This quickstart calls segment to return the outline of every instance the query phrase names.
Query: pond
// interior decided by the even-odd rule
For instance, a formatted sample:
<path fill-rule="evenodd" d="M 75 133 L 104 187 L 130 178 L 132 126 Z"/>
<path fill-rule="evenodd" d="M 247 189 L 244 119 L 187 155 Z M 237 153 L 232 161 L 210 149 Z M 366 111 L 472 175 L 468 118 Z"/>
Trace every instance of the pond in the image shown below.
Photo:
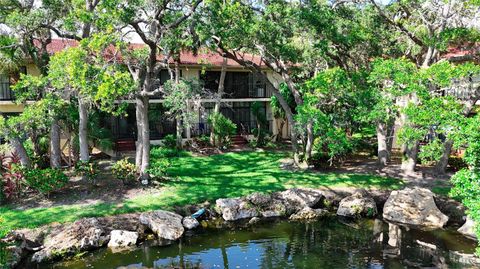
<path fill-rule="evenodd" d="M 181 241 L 168 246 L 149 246 L 145 244 L 131 251 L 115 253 L 108 249 L 104 249 L 87 254 L 80 259 L 40 266 L 39 268 L 66 268 L 70 269 L 91 268 L 293 268 L 408 268 L 424 267 L 445 268 L 478 268 L 460 254 L 473 254 L 475 249 L 475 242 L 464 237 L 453 230 L 444 230 L 424 231 L 395 225 L 378 220 L 364 220 L 356 222 L 343 221 L 336 218 L 329 218 L 317 222 L 305 223 L 279 221 L 255 225 L 255 227 L 230 229 L 201 229 L 185 235 Z"/>

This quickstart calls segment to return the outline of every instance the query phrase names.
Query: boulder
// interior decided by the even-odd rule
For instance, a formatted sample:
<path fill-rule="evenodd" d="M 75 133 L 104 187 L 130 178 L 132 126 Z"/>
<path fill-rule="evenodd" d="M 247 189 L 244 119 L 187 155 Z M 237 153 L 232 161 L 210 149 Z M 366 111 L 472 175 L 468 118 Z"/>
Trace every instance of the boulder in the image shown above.
<path fill-rule="evenodd" d="M 292 212 L 296 212 L 306 207 L 315 208 L 321 206 L 324 199 L 325 198 L 323 194 L 320 190 L 311 189 L 307 188 L 293 188 L 282 192 L 276 193 L 275 198 L 282 200 L 284 205 L 287 207 L 287 211 Z"/>
<path fill-rule="evenodd" d="M 260 222 L 262 220 L 258 217 L 254 217 L 250 219 L 248 223 L 250 225 L 254 225 Z"/>
<path fill-rule="evenodd" d="M 108 244 L 108 247 L 113 248 L 122 248 L 127 247 L 134 246 L 137 242 L 139 235 L 137 232 L 134 232 L 122 230 L 112 230 L 110 234 L 110 240 Z"/>
<path fill-rule="evenodd" d="M 140 215 L 139 213 L 132 213 L 128 214 L 124 214 L 105 217 L 101 217 L 97 218 L 99 222 L 106 232 L 109 233 L 114 230 L 134 231 L 139 233 L 141 237 L 144 232 L 145 226 L 141 224 L 138 220 Z"/>
<path fill-rule="evenodd" d="M 141 223 L 153 231 L 158 237 L 162 239 L 173 240 L 177 240 L 182 236 L 184 232 L 184 228 L 182 222 L 182 216 L 175 213 L 161 210 L 157 210 L 152 212 L 142 213 L 139 218 L 140 223 Z"/>
<path fill-rule="evenodd" d="M 282 200 L 276 198 L 271 195 L 267 194 L 257 193 L 253 193 L 246 197 L 246 198 L 257 210 L 260 216 L 265 218 L 276 217 L 281 217 L 286 215 L 287 209 Z"/>
<path fill-rule="evenodd" d="M 265 194 L 257 192 L 255 193 L 253 193 L 247 196 L 246 199 L 247 200 L 254 205 L 259 207 L 268 206 L 271 204 L 272 200 L 272 196 L 269 194 Z"/>
<path fill-rule="evenodd" d="M 434 200 L 434 195 L 430 190 L 422 188 L 408 188 L 398 191 L 392 191 L 384 206 L 383 213 L 383 217 L 385 220 L 412 225 L 427 227 L 438 228 L 443 227 L 448 221 L 448 217 L 441 212 L 437 207 Z"/>
<path fill-rule="evenodd" d="M 259 215 L 257 209 L 247 200 L 240 198 L 227 198 L 225 199 L 220 199 L 216 200 L 216 204 L 217 208 L 220 212 L 224 220 L 228 221 L 232 221 L 249 218 L 255 217 Z"/>
<path fill-rule="evenodd" d="M 108 236 L 103 228 L 95 218 L 85 218 L 87 219 L 82 219 L 70 224 L 64 225 L 53 229 L 45 238 L 43 244 L 43 248 L 32 256 L 32 261 L 39 263 L 67 256 L 75 255 L 77 253 L 102 247 L 108 242 Z"/>
<path fill-rule="evenodd" d="M 2 255 L 5 255 L 6 259 L 2 261 L 0 258 L 0 266 L 6 266 L 4 267 L 0 267 L 1 268 L 17 268 L 25 257 L 28 254 L 26 250 L 20 246 L 12 245 L 11 246 L 7 246 L 0 250 L 2 253 L 3 251 Z"/>
<path fill-rule="evenodd" d="M 466 221 L 457 231 L 469 238 L 476 240 L 478 240 L 478 239 L 475 232 L 475 222 L 469 217 L 467 217 Z"/>
<path fill-rule="evenodd" d="M 313 220 L 318 219 L 328 214 L 328 211 L 324 209 L 313 209 L 309 207 L 306 207 L 296 213 L 292 214 L 289 218 L 291 220 Z"/>
<path fill-rule="evenodd" d="M 340 201 L 339 206 L 337 210 L 337 215 L 348 217 L 373 217 L 377 215 L 377 207 L 374 199 L 368 196 L 368 194 L 364 191 L 357 191 L 352 195 L 344 198 Z"/>
<path fill-rule="evenodd" d="M 193 229 L 199 226 L 200 224 L 196 219 L 190 216 L 184 218 L 183 219 L 182 223 L 185 228 L 191 230 L 189 229 Z"/>

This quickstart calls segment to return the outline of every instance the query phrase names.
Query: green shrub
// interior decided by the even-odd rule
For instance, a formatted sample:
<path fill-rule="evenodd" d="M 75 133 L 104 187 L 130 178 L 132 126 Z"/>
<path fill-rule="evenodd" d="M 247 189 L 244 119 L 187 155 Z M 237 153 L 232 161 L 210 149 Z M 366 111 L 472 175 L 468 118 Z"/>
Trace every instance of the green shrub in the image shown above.
<path fill-rule="evenodd" d="M 347 136 L 343 130 L 339 128 L 332 128 L 334 129 L 329 129 L 326 133 L 320 136 L 315 139 L 313 144 L 313 148 L 317 153 L 319 155 L 319 159 L 323 159 L 328 157 L 327 161 L 330 166 L 335 162 L 341 161 L 346 155 L 352 152 L 353 148 L 351 141 Z"/>
<path fill-rule="evenodd" d="M 439 139 L 435 139 L 427 144 L 422 146 L 419 153 L 418 154 L 419 161 L 423 164 L 429 165 L 433 165 L 436 161 L 440 159 L 441 155 L 443 154 L 444 146 L 443 142 Z"/>
<path fill-rule="evenodd" d="M 173 149 L 177 148 L 176 141 L 176 136 L 172 134 L 169 134 L 164 137 L 162 141 L 164 147 L 169 149 Z"/>
<path fill-rule="evenodd" d="M 58 169 L 47 168 L 45 169 L 25 169 L 24 173 L 24 177 L 26 185 L 32 189 L 47 196 L 48 197 L 51 192 L 59 189 L 65 186 L 68 182 L 68 178 L 62 171 Z"/>
<path fill-rule="evenodd" d="M 175 148 L 168 148 L 157 146 L 156 147 L 152 147 L 150 151 L 150 155 L 151 159 L 155 159 L 168 158 L 178 157 L 189 156 L 189 155 L 186 151 L 177 149 Z"/>
<path fill-rule="evenodd" d="M 97 163 L 90 161 L 78 161 L 75 166 L 75 171 L 77 175 L 84 177 L 93 184 L 95 184 L 96 179 L 99 173 L 99 168 Z"/>
<path fill-rule="evenodd" d="M 124 159 L 117 161 L 112 167 L 112 171 L 114 176 L 118 179 L 122 180 L 123 184 L 127 184 L 127 183 L 135 181 L 136 177 L 136 169 L 135 164 L 129 162 L 128 158 L 124 158 Z"/>
<path fill-rule="evenodd" d="M 168 168 L 172 165 L 168 159 L 162 158 L 164 159 L 158 159 L 152 160 L 152 161 L 149 168 L 147 172 L 153 180 L 158 180 L 163 179 L 166 175 L 167 177 L 167 172 Z"/>
<path fill-rule="evenodd" d="M 225 146 L 227 145 L 229 140 L 229 136 L 235 134 L 237 127 L 230 119 L 226 118 L 223 114 L 219 113 L 214 113 L 209 116 L 208 121 L 210 125 L 211 125 L 213 129 L 213 133 L 215 137 L 216 145 L 222 147 L 220 146 Z"/>
<path fill-rule="evenodd" d="M 203 145 L 209 145 L 210 143 L 210 137 L 206 135 L 202 135 L 196 138 L 197 142 L 202 144 Z"/>

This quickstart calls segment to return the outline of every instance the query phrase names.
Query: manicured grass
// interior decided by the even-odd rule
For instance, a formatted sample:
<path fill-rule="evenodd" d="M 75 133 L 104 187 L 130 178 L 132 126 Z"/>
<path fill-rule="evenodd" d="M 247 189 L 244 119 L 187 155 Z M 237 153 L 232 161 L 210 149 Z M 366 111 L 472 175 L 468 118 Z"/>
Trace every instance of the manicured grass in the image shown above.
<path fill-rule="evenodd" d="M 280 169 L 278 160 L 287 156 L 285 153 L 262 152 L 242 152 L 202 157 L 184 157 L 172 159 L 172 166 L 169 170 L 169 174 L 174 179 L 164 182 L 161 192 L 128 199 L 119 204 L 105 203 L 100 203 L 93 205 L 70 205 L 22 210 L 13 210 L 6 207 L 0 207 L 0 227 L 7 229 L 26 227 L 35 227 L 54 222 L 69 222 L 83 217 L 102 216 L 124 213 L 147 211 L 157 209 L 168 209 L 176 205 L 194 204 L 208 200 L 213 201 L 218 198 L 242 196 L 254 192 L 270 192 L 282 190 L 293 187 L 349 186 L 356 187 L 394 189 L 401 187 L 402 182 L 396 179 L 370 175 L 323 173 L 301 172 L 291 172 Z"/>

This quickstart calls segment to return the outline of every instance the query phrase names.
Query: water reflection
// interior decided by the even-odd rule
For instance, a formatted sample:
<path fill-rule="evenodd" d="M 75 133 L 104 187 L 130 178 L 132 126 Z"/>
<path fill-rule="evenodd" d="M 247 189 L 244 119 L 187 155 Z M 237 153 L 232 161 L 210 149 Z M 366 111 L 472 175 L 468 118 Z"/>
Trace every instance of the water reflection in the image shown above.
<path fill-rule="evenodd" d="M 475 266 L 464 264 L 469 260 L 460 260 L 457 253 L 474 253 L 475 243 L 451 231 L 440 230 L 434 231 L 420 231 L 377 220 L 356 222 L 339 221 L 335 218 L 308 224 L 283 222 L 271 223 L 247 229 L 233 230 L 203 230 L 191 236 L 184 237 L 181 242 L 165 247 L 154 247 L 145 245 L 134 251 L 123 253 L 113 253 L 107 250 L 102 250 L 89 255 L 81 260 L 66 262 L 54 265 L 45 265 L 40 268 L 230 268 L 260 268 L 264 269 L 285 268 L 393 268 L 420 267 L 449 268 L 475 268 Z"/>

